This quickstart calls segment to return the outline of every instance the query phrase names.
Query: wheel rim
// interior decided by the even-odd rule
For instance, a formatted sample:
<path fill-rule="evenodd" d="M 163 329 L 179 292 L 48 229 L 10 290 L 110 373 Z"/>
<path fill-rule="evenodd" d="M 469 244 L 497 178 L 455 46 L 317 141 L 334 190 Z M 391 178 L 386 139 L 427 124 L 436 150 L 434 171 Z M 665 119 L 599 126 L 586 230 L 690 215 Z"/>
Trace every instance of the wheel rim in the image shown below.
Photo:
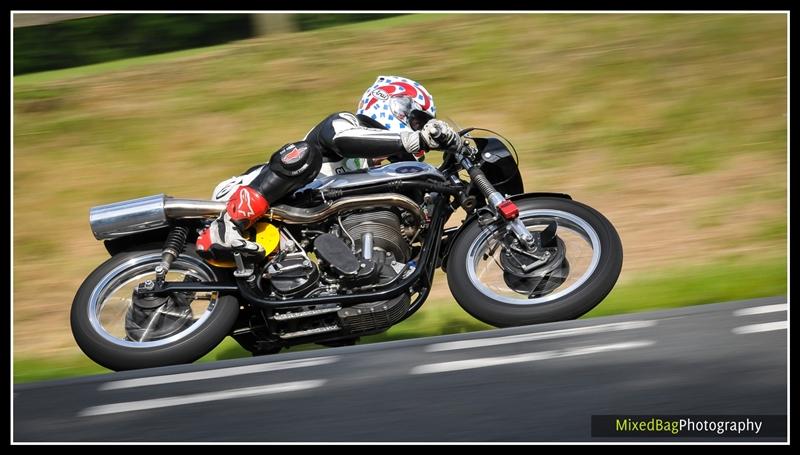
<path fill-rule="evenodd" d="M 158 328 L 176 320 L 175 308 L 164 309 L 167 305 L 163 305 L 151 311 L 140 340 L 131 340 L 125 325 L 129 322 L 134 287 L 146 280 L 155 280 L 154 268 L 161 260 L 161 253 L 151 253 L 130 260 L 116 267 L 102 278 L 90 295 L 88 307 L 88 317 L 92 329 L 107 341 L 119 346 L 134 348 L 148 348 L 165 345 L 183 339 L 203 326 L 216 306 L 219 296 L 217 292 L 203 293 L 196 293 L 180 307 L 182 319 L 177 320 L 183 327 L 167 336 L 152 339 Z M 187 277 L 201 281 L 216 281 L 216 276 L 205 265 L 202 261 L 190 256 L 181 256 L 174 261 L 166 278 L 167 281 L 181 281 Z"/>
<path fill-rule="evenodd" d="M 544 296 L 530 298 L 511 289 L 503 278 L 504 271 L 500 263 L 499 256 L 502 248 L 498 247 L 491 251 L 498 241 L 497 237 L 502 233 L 497 227 L 482 230 L 470 245 L 467 255 L 467 270 L 469 279 L 481 293 L 495 301 L 516 305 L 533 305 L 547 303 L 569 294 L 585 283 L 596 271 L 601 255 L 601 249 L 599 236 L 594 228 L 582 218 L 564 211 L 545 209 L 521 210 L 519 217 L 531 232 L 543 230 L 552 220 L 558 223 L 557 235 L 564 243 L 569 270 L 566 280 Z"/>

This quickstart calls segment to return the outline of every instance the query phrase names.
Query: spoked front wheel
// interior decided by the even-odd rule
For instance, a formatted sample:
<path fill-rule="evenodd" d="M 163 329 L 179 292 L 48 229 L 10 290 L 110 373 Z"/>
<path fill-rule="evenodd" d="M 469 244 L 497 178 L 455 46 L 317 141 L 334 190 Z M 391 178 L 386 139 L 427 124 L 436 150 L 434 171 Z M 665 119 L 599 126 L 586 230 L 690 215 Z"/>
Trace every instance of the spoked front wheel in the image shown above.
<path fill-rule="evenodd" d="M 622 264 L 622 245 L 616 230 L 604 216 L 589 206 L 567 199 L 534 197 L 514 200 L 519 209 L 519 217 L 534 237 L 539 248 L 533 252 L 516 242 L 513 235 L 498 224 L 482 227 L 474 219 L 458 237 L 448 258 L 448 284 L 459 305 L 479 320 L 498 327 L 514 326 L 574 319 L 584 314 L 599 304 L 612 289 L 620 273 Z"/>

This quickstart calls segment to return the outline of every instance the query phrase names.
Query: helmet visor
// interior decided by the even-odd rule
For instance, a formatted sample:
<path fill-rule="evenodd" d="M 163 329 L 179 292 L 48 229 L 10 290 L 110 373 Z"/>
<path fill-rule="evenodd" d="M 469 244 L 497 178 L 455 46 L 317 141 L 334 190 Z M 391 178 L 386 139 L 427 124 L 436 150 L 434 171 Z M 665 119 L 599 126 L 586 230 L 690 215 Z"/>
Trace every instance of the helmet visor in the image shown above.
<path fill-rule="evenodd" d="M 392 113 L 397 119 L 416 131 L 422 128 L 427 121 L 432 117 L 423 111 L 421 106 L 414 101 L 410 96 L 395 96 L 390 98 L 389 103 L 390 109 Z"/>

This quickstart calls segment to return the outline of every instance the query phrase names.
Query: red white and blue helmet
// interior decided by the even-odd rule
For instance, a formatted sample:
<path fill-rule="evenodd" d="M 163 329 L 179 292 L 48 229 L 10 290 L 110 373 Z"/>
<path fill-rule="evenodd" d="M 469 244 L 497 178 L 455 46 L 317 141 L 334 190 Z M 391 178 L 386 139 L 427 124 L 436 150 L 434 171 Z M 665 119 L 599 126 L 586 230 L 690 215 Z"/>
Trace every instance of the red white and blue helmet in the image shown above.
<path fill-rule="evenodd" d="M 436 110 L 432 96 L 428 92 L 421 84 L 407 78 L 396 76 L 379 76 L 373 85 L 366 90 L 359 103 L 357 114 L 361 114 L 371 118 L 381 124 L 389 130 L 395 132 L 421 129 L 427 121 L 435 117 Z"/>

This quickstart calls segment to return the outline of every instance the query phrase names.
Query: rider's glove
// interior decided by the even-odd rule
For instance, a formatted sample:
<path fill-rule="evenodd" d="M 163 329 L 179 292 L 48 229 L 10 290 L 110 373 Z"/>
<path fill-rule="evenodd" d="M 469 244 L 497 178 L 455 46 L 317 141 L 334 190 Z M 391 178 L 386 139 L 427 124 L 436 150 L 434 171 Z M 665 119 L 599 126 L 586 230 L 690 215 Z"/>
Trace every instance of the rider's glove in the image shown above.
<path fill-rule="evenodd" d="M 428 149 L 441 149 L 445 150 L 453 148 L 460 143 L 460 136 L 447 123 L 440 120 L 433 119 L 426 123 L 420 132 L 421 141 L 424 142 Z M 419 145 L 424 148 L 423 144 Z"/>

